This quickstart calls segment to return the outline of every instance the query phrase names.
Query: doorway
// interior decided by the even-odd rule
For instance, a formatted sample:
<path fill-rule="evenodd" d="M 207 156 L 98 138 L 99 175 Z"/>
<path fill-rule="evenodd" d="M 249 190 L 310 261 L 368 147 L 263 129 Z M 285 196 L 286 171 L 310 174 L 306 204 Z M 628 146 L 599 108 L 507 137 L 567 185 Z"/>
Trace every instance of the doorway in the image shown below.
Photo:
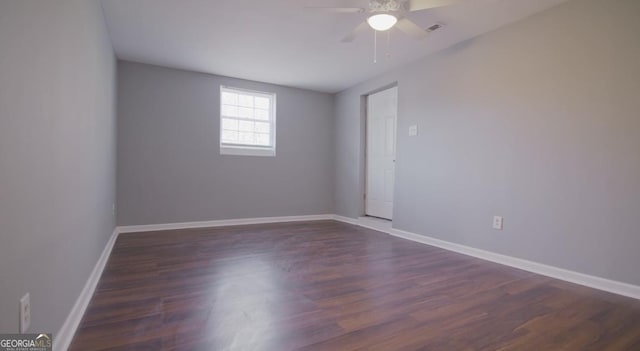
<path fill-rule="evenodd" d="M 393 207 L 395 172 L 397 115 L 397 86 L 368 95 L 366 103 L 366 156 L 365 160 L 366 168 L 365 209 L 365 215 L 392 220 Z"/>

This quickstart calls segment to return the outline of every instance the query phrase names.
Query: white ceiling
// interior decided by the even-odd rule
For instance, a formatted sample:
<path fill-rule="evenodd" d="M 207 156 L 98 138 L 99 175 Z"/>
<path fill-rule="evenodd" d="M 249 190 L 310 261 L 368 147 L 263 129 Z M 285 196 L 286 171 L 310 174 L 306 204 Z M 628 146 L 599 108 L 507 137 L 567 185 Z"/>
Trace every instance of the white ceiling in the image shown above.
<path fill-rule="evenodd" d="M 390 46 L 386 49 L 386 34 L 378 36 L 378 63 L 373 62 L 373 30 L 369 29 L 352 43 L 341 43 L 340 39 L 366 18 L 366 14 L 341 14 L 305 9 L 305 6 L 330 6 L 353 5 L 355 1 L 365 7 L 368 0 L 109 0 L 101 0 L 116 54 L 121 59 L 278 84 L 326 92 L 337 92 L 377 75 L 452 45 L 562 3 L 567 0 L 462 0 L 451 6 L 407 14 L 408 18 L 425 28 L 437 22 L 445 23 L 445 27 L 423 40 L 414 40 L 395 29 L 390 30 Z M 385 58 L 386 51 L 391 52 L 391 58 Z"/>

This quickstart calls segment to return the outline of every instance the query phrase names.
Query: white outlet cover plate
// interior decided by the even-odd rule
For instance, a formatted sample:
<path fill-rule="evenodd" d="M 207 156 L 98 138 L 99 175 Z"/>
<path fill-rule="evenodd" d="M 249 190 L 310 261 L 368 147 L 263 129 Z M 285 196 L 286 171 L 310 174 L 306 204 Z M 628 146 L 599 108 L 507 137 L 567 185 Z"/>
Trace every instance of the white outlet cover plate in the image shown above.
<path fill-rule="evenodd" d="M 503 217 L 501 216 L 494 216 L 493 219 L 493 229 L 500 230 L 504 229 L 503 228 Z"/>
<path fill-rule="evenodd" d="M 409 128 L 409 136 L 417 136 L 418 134 L 418 126 L 416 125 L 411 125 Z"/>
<path fill-rule="evenodd" d="M 26 293 L 20 300 L 20 309 L 19 313 L 20 323 L 20 333 L 25 333 L 29 329 L 31 320 L 30 315 L 31 311 L 30 302 L 30 293 Z"/>

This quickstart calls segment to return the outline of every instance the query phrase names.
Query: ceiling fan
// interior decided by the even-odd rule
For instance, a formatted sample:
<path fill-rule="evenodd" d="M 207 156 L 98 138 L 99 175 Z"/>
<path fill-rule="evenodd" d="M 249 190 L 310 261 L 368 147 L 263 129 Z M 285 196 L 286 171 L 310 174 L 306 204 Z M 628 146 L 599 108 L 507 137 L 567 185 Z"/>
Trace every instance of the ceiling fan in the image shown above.
<path fill-rule="evenodd" d="M 394 27 L 415 39 L 421 39 L 427 36 L 429 32 L 420 27 L 412 21 L 405 17 L 405 13 L 447 6 L 457 1 L 455 0 L 369 0 L 368 7 L 308 7 L 312 9 L 318 9 L 341 13 L 368 13 L 367 19 L 360 24 L 352 31 L 340 40 L 345 43 L 351 42 L 364 30 L 369 26 L 376 31 L 386 31 Z"/>

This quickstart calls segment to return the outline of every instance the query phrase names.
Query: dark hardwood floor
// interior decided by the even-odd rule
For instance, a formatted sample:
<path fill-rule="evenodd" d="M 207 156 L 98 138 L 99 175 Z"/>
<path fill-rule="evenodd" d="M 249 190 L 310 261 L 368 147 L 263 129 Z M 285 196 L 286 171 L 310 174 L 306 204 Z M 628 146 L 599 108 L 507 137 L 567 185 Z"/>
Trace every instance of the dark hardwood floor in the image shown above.
<path fill-rule="evenodd" d="M 579 286 L 386 235 L 378 232 L 333 221 L 319 221 L 141 233 L 120 235 L 98 286 L 70 349 L 75 350 L 477 350 L 640 350 L 640 301 Z"/>

